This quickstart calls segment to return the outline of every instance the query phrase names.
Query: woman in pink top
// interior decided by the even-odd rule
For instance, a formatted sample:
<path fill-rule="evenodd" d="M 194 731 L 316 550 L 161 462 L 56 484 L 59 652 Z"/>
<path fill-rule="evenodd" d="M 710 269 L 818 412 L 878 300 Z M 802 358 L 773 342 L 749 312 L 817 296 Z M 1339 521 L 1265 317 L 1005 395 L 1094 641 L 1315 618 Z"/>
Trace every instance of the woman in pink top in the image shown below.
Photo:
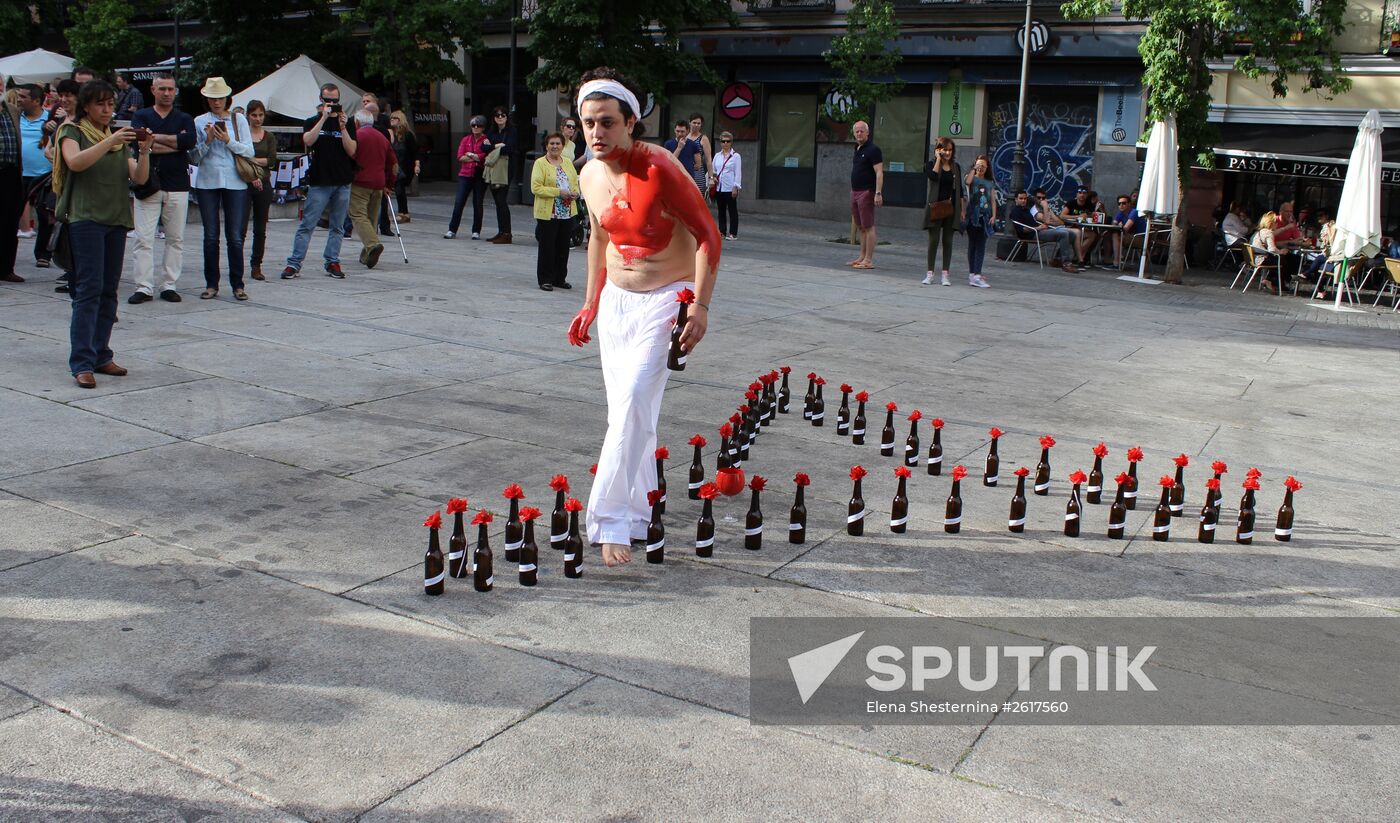
<path fill-rule="evenodd" d="M 444 238 L 451 239 L 456 236 L 468 194 L 472 195 L 473 208 L 472 239 L 479 239 L 483 218 L 483 199 L 486 187 L 483 178 L 483 161 L 493 148 L 492 143 L 485 135 L 486 119 L 480 115 L 474 115 L 469 122 L 469 134 L 461 140 L 456 156 L 460 164 L 457 193 L 449 226 Z"/>

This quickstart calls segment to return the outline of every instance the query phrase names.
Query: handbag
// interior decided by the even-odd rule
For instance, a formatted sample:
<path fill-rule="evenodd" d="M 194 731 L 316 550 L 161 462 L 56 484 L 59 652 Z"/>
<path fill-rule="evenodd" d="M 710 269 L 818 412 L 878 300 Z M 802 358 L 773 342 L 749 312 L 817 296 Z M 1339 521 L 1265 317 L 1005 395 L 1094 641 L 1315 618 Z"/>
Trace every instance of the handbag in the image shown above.
<path fill-rule="evenodd" d="M 720 177 L 727 167 L 733 155 L 731 154 L 724 162 L 719 171 L 714 175 L 714 179 L 709 186 L 707 192 L 707 198 L 713 200 L 718 192 L 718 185 Z"/>
<path fill-rule="evenodd" d="M 928 214 L 930 222 L 937 222 L 949 218 L 953 215 L 953 207 L 952 198 L 932 202 L 928 207 Z"/>
<path fill-rule="evenodd" d="M 263 177 L 263 169 L 248 158 L 234 154 L 234 163 L 238 177 L 246 183 L 250 183 Z M 235 139 L 241 142 L 238 126 L 238 114 L 232 116 Z"/>
<path fill-rule="evenodd" d="M 152 157 L 148 167 L 148 174 L 146 182 L 141 184 L 131 184 L 131 194 L 139 200 L 146 200 L 160 193 L 162 188 Z"/>

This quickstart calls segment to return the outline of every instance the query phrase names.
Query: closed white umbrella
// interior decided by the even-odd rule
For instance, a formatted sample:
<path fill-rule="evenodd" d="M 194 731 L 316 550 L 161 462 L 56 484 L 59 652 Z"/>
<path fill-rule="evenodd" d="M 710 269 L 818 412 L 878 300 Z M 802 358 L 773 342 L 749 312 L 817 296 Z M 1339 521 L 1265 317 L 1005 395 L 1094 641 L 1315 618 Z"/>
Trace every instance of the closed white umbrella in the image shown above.
<path fill-rule="evenodd" d="M 1143 248 L 1137 277 L 1120 277 L 1121 280 L 1146 284 L 1156 284 L 1162 282 L 1145 278 L 1145 268 L 1150 249 L 1152 218 L 1176 214 L 1179 199 L 1178 148 L 1175 119 L 1171 116 L 1155 123 L 1150 134 L 1137 206 L 1139 213 L 1147 215 Z"/>
<path fill-rule="evenodd" d="M 1336 262 L 1337 278 L 1336 298 L 1333 309 L 1340 311 L 1349 260 L 1356 257 L 1370 257 L 1378 253 L 1381 235 L 1380 212 L 1381 136 L 1383 126 L 1378 111 L 1371 109 L 1361 121 L 1350 159 L 1333 230 L 1329 259 Z"/>
<path fill-rule="evenodd" d="M 46 83 L 67 76 L 72 70 L 74 61 L 71 57 L 43 49 L 35 49 L 30 51 L 0 58 L 0 77 L 7 77 L 16 83 Z"/>

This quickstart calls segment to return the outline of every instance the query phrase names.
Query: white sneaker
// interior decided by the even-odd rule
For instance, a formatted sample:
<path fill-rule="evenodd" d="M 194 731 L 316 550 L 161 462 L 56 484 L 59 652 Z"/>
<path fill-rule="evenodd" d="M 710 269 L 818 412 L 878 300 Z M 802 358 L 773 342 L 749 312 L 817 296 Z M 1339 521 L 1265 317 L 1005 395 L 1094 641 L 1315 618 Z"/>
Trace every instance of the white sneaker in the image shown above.
<path fill-rule="evenodd" d="M 451 231 L 448 231 L 443 234 L 444 239 L 453 239 L 455 236 L 455 232 Z"/>
<path fill-rule="evenodd" d="M 36 236 L 36 231 L 27 229 L 17 231 L 17 237 L 25 239 L 32 238 Z"/>
<path fill-rule="evenodd" d="M 990 288 L 990 284 L 986 281 L 982 275 L 978 274 L 969 275 L 969 286 L 980 288 Z"/>
<path fill-rule="evenodd" d="M 474 240 L 479 240 L 481 235 L 477 232 L 473 232 L 471 235 L 471 239 Z"/>
<path fill-rule="evenodd" d="M 945 271 L 941 273 L 941 286 L 950 286 L 951 284 L 948 272 Z"/>
<path fill-rule="evenodd" d="M 922 285 L 932 285 L 934 281 L 934 276 L 932 271 L 928 271 L 922 281 Z"/>

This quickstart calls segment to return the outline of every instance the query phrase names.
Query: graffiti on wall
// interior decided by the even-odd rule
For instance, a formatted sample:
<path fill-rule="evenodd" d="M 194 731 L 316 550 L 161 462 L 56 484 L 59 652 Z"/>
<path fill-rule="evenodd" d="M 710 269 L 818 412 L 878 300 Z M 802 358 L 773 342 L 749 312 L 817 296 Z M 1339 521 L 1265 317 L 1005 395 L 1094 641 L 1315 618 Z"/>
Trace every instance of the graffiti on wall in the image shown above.
<path fill-rule="evenodd" d="M 1073 197 L 1078 186 L 1092 187 L 1094 142 L 1096 126 L 1096 113 L 1094 105 L 1044 104 L 1033 102 L 1029 105 L 1025 129 L 1026 189 L 1032 192 L 1042 187 L 1056 208 Z M 989 113 L 988 145 L 993 173 L 999 192 L 1011 193 L 1017 120 L 1017 104 L 1013 101 L 992 107 Z"/>

